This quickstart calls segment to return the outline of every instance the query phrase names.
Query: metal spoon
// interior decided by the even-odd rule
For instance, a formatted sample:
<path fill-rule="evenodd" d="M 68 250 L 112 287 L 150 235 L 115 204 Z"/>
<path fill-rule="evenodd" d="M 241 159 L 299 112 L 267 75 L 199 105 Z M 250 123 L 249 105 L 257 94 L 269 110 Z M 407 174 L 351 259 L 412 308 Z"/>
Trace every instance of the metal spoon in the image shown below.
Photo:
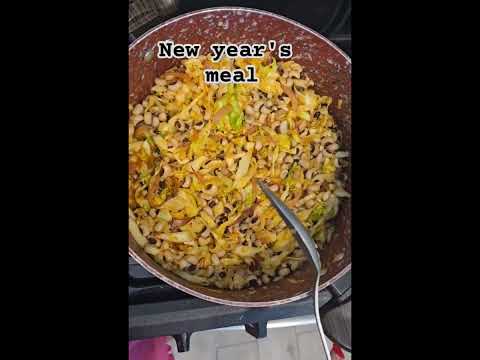
<path fill-rule="evenodd" d="M 330 352 L 328 350 L 328 346 L 321 322 L 319 313 L 318 298 L 321 264 L 320 257 L 313 239 L 294 213 L 270 190 L 268 186 L 261 181 L 257 180 L 258 185 L 268 198 L 273 206 L 291 230 L 299 245 L 307 256 L 310 261 L 314 266 L 316 271 L 316 278 L 313 295 L 316 321 L 323 347 L 327 360 L 331 360 Z"/>

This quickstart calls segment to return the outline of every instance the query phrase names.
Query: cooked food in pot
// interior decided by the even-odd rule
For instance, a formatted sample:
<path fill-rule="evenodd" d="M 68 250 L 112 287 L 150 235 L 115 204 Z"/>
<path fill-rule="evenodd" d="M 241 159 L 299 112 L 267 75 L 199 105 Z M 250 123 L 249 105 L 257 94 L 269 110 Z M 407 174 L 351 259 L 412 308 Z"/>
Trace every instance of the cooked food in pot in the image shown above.
<path fill-rule="evenodd" d="M 336 105 L 327 94 L 316 94 L 311 80 L 303 73 L 300 65 L 292 61 L 278 62 L 268 54 L 262 59 L 224 59 L 216 63 L 208 56 L 182 61 L 181 66 L 170 69 L 155 80 L 151 92 L 142 103 L 129 105 L 129 230 L 139 245 L 163 267 L 194 283 L 228 289 L 260 286 L 284 277 L 299 267 L 305 259 L 294 238 L 266 197 L 256 185 L 255 178 L 262 179 L 297 215 L 309 230 L 321 249 L 330 239 L 334 231 L 332 219 L 336 216 L 341 198 L 350 196 L 343 188 L 342 170 L 349 155 L 339 145 L 339 134 L 328 107 Z M 203 69 L 244 69 L 248 65 L 254 65 L 259 82 L 250 84 L 205 84 Z"/>

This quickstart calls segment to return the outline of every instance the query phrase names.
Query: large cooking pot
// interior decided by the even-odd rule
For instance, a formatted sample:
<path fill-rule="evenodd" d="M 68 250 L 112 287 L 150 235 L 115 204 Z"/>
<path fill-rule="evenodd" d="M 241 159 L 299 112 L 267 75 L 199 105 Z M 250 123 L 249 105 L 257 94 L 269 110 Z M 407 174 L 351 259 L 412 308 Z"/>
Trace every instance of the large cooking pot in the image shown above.
<path fill-rule="evenodd" d="M 351 151 L 351 59 L 328 40 L 314 31 L 294 21 L 268 12 L 252 9 L 228 7 L 222 7 L 197 11 L 177 17 L 159 25 L 131 43 L 129 50 L 129 103 L 140 102 L 148 95 L 156 77 L 178 63 L 179 59 L 158 59 L 156 45 L 159 41 L 169 39 L 177 43 L 198 43 L 202 45 L 202 54 L 207 54 L 211 43 L 266 43 L 270 40 L 276 40 L 277 44 L 291 43 L 293 47 L 293 60 L 301 64 L 308 75 L 314 82 L 318 93 L 331 96 L 334 100 L 330 108 L 341 132 L 341 142 L 344 149 Z M 307 262 L 299 269 L 280 281 L 256 289 L 226 290 L 205 287 L 191 283 L 164 269 L 140 248 L 129 233 L 129 254 L 152 274 L 172 286 L 197 297 L 210 301 L 229 305 L 247 307 L 263 307 L 287 303 L 307 297 L 314 283 L 314 268 Z M 336 231 L 330 243 L 321 253 L 322 264 L 326 264 L 328 271 L 322 276 L 320 289 L 324 289 L 351 269 L 351 204 L 347 199 L 342 204 L 336 220 Z M 351 192 L 350 170 L 349 166 L 346 188 Z M 343 105 L 338 107 L 339 99 Z"/>

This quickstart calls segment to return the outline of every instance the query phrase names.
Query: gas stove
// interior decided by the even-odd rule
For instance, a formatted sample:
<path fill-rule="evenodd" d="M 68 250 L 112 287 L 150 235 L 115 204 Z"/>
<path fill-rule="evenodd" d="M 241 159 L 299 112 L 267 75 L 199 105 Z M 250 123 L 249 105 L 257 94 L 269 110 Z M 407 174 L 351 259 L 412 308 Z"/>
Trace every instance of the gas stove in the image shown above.
<path fill-rule="evenodd" d="M 190 335 L 195 332 L 223 328 L 243 328 L 251 335 L 258 338 L 265 337 L 269 327 L 296 325 L 315 321 L 313 315 L 313 304 L 310 298 L 291 303 L 268 308 L 248 308 L 232 307 L 208 302 L 191 296 L 166 284 L 146 271 L 129 256 L 129 340 L 136 340 L 160 336 L 174 336 L 179 352 L 188 351 L 190 346 Z M 171 0 L 130 0 L 129 43 L 153 27 L 169 18 L 198 9 L 217 6 L 241 6 L 262 9 L 286 16 L 312 28 L 328 38 L 351 57 L 351 0 L 333 0 L 318 2 L 297 0 L 293 5 L 291 1 L 273 0 L 258 3 L 254 1 L 208 1 L 197 0 L 193 1 Z M 319 293 L 319 305 L 325 312 L 332 303 L 333 294 L 339 298 L 351 295 L 350 282 L 350 272 L 328 289 Z"/>
<path fill-rule="evenodd" d="M 313 311 L 313 304 L 310 298 L 291 303 L 268 308 L 246 308 L 234 307 L 208 302 L 191 296 L 166 284 L 146 271 L 133 259 L 129 256 L 129 340 L 136 340 L 160 336 L 173 336 L 177 343 L 178 352 L 189 351 L 191 333 L 221 328 L 243 327 L 248 333 L 257 338 L 261 338 L 267 336 L 267 328 L 280 326 L 278 320 L 283 319 L 282 326 L 305 324 L 314 322 Z M 320 292 L 319 297 L 319 306 L 322 307 L 332 299 L 332 288 L 336 294 L 344 296 L 350 292 L 350 274 L 348 273 L 327 290 Z"/>

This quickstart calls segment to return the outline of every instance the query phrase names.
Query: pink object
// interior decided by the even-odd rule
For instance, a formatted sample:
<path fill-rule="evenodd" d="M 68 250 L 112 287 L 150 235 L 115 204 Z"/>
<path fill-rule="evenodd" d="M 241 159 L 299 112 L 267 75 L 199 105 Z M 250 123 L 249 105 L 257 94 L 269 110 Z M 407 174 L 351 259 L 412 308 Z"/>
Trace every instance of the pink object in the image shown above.
<path fill-rule="evenodd" d="M 171 348 L 167 341 L 167 337 L 158 337 L 156 338 L 147 339 L 145 340 L 129 341 L 129 360 L 175 360 L 171 352 Z"/>
<path fill-rule="evenodd" d="M 341 360 L 345 359 L 345 356 L 341 348 L 338 344 L 334 343 L 333 344 L 331 351 L 331 356 L 332 360 Z"/>

